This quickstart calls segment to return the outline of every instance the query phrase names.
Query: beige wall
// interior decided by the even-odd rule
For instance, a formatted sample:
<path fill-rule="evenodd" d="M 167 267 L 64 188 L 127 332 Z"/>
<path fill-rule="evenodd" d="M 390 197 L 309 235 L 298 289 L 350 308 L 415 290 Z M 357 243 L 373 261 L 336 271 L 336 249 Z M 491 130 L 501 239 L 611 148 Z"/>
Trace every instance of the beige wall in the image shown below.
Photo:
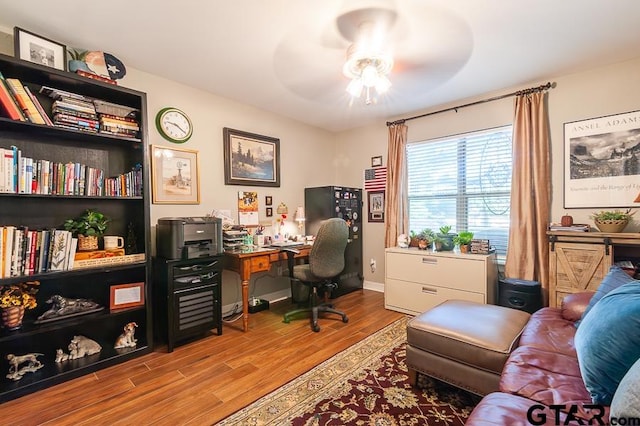
<path fill-rule="evenodd" d="M 551 138 L 552 186 L 551 218 L 557 222 L 565 212 L 572 215 L 576 223 L 592 223 L 588 215 L 597 209 L 576 209 L 564 210 L 563 205 L 563 124 L 567 122 L 636 110 L 640 110 L 640 58 L 634 60 L 603 67 L 584 72 L 537 81 L 518 87 L 507 88 L 472 99 L 459 100 L 452 104 L 439 106 L 431 111 L 447 108 L 542 84 L 548 81 L 557 82 L 557 87 L 549 91 L 548 100 Z M 413 142 L 509 124 L 512 120 L 514 97 L 461 109 L 456 112 L 448 112 L 407 122 L 408 128 L 408 141 Z M 336 158 L 350 159 L 346 163 L 354 167 L 338 167 L 338 180 L 362 180 L 362 170 L 370 166 L 370 157 L 383 154 L 386 166 L 387 128 L 382 121 L 379 125 L 343 132 L 337 136 Z M 384 283 L 384 229 L 382 224 L 364 224 L 364 238 L 365 280 L 369 282 Z M 377 260 L 377 269 L 374 274 L 368 266 L 370 258 Z M 391 120 L 422 114 L 430 110 L 424 110 L 389 119 Z M 635 227 L 629 226 L 626 231 L 640 231 L 636 221 Z"/>

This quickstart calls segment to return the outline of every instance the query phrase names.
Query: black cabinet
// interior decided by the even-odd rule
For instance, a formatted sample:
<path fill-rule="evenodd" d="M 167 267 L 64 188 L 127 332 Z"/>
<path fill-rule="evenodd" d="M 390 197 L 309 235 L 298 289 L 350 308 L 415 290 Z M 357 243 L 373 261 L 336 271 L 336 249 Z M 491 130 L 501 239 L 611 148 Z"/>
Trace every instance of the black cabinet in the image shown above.
<path fill-rule="evenodd" d="M 218 336 L 222 334 L 221 280 L 223 265 L 223 259 L 222 255 L 187 260 L 170 260 L 159 258 L 154 259 L 155 320 L 157 336 L 167 342 L 168 351 L 172 352 L 176 342 L 204 334 L 216 327 Z"/>
<path fill-rule="evenodd" d="M 44 113 L 52 117 L 52 99 L 39 90 L 44 86 L 64 91 L 138 112 L 139 131 L 136 135 L 87 131 L 10 119 L 0 107 L 0 148 L 8 150 L 15 146 L 23 156 L 36 160 L 84 165 L 103 172 L 105 177 L 124 175 L 135 167 L 141 170 L 142 186 L 136 193 L 118 194 L 103 191 L 98 195 L 83 196 L 79 191 L 55 193 L 35 190 L 30 193 L 0 192 L 0 232 L 12 227 L 39 232 L 55 228 L 60 230 L 65 220 L 77 217 L 88 209 L 100 211 L 110 219 L 106 234 L 127 237 L 125 260 L 97 262 L 57 271 L 36 270 L 29 274 L 22 272 L 0 275 L 0 287 L 30 281 L 40 281 L 36 308 L 25 312 L 22 326 L 16 330 L 0 329 L 0 401 L 6 401 L 138 356 L 151 352 L 153 345 L 150 280 L 151 260 L 147 251 L 150 244 L 148 149 L 146 141 L 146 97 L 144 93 L 79 76 L 75 74 L 0 55 L 0 71 L 5 78 L 17 79 L 30 90 L 42 105 Z M 47 322 L 37 321 L 39 316 L 51 307 L 47 302 L 54 294 L 70 299 L 89 299 L 104 309 L 75 316 L 66 316 Z M 11 368 L 6 357 L 10 354 L 18 356 L 37 352 L 42 367 L 15 380 L 4 377 Z M 68 353 L 71 340 L 80 335 L 96 341 L 102 348 L 98 354 L 56 362 L 57 350 Z M 129 285 L 139 290 L 138 298 L 125 306 L 112 303 L 114 290 Z M 136 323 L 135 346 L 115 350 L 114 345 L 127 323 Z M 35 188 L 38 176 L 33 169 Z"/>

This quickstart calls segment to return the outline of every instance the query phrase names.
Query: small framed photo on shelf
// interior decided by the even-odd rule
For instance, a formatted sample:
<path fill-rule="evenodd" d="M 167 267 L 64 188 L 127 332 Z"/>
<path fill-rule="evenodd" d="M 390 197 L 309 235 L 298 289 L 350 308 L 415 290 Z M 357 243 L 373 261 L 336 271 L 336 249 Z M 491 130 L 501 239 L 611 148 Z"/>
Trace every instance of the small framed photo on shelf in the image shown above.
<path fill-rule="evenodd" d="M 152 145 L 151 163 L 152 167 L 152 200 L 154 204 L 200 204 L 198 151 L 172 147 L 167 147 L 156 145 Z"/>
<path fill-rule="evenodd" d="M 382 156 L 374 156 L 376 157 L 371 157 L 371 166 L 374 167 L 378 167 L 382 166 Z"/>
<path fill-rule="evenodd" d="M 385 191 L 368 191 L 368 222 L 374 223 L 379 222 L 379 223 L 384 222 L 384 213 Z"/>
<path fill-rule="evenodd" d="M 272 206 L 273 202 L 272 196 L 265 196 L 265 205 L 268 206 Z"/>
<path fill-rule="evenodd" d="M 66 46 L 18 27 L 14 27 L 14 49 L 15 57 L 38 64 L 43 65 L 65 71 L 67 64 Z"/>
<path fill-rule="evenodd" d="M 135 282 L 137 283 L 132 283 L 113 285 L 110 288 L 110 311 L 115 311 L 123 309 L 127 309 L 137 307 L 144 306 L 145 302 L 144 289 L 144 282 Z"/>
<path fill-rule="evenodd" d="M 273 215 L 273 208 L 271 207 L 267 207 L 266 210 L 266 217 L 272 217 Z"/>

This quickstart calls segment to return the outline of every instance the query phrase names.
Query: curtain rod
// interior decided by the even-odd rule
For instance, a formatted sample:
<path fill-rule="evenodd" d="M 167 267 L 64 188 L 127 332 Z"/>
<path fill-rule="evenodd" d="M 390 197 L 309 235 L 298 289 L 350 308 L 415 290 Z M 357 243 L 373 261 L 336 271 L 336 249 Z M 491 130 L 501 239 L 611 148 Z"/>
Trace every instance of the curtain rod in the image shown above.
<path fill-rule="evenodd" d="M 555 83 L 548 82 L 545 84 L 540 86 L 517 91 L 511 93 L 490 98 L 466 104 L 448 108 L 432 112 L 397 120 L 390 122 L 386 122 L 387 127 L 388 126 L 405 123 L 407 121 L 450 111 L 456 111 L 462 108 L 472 106 L 489 102 L 502 99 L 509 97 L 529 94 L 547 90 L 556 86 Z"/>

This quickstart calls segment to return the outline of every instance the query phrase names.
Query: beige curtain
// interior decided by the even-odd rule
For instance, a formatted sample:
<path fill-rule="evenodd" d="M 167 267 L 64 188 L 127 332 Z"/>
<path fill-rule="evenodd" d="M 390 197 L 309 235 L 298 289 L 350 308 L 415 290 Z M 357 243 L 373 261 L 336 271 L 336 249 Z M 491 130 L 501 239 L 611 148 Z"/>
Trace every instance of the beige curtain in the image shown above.
<path fill-rule="evenodd" d="M 543 289 L 543 299 L 548 306 L 548 274 L 549 268 L 546 230 L 549 220 L 550 191 L 549 140 L 548 112 L 546 105 L 546 92 L 539 92 L 517 95 L 515 103 L 515 114 L 513 128 L 513 168 L 511 192 L 510 230 L 505 269 L 505 277 L 540 281 Z"/>
<path fill-rule="evenodd" d="M 389 138 L 388 136 L 387 173 L 385 216 L 385 247 L 393 247 L 397 245 L 397 237 L 401 234 L 407 234 L 408 222 L 406 193 L 406 156 L 405 151 L 407 140 L 407 135 L 408 127 L 403 123 L 398 124 L 393 124 L 388 126 Z"/>

